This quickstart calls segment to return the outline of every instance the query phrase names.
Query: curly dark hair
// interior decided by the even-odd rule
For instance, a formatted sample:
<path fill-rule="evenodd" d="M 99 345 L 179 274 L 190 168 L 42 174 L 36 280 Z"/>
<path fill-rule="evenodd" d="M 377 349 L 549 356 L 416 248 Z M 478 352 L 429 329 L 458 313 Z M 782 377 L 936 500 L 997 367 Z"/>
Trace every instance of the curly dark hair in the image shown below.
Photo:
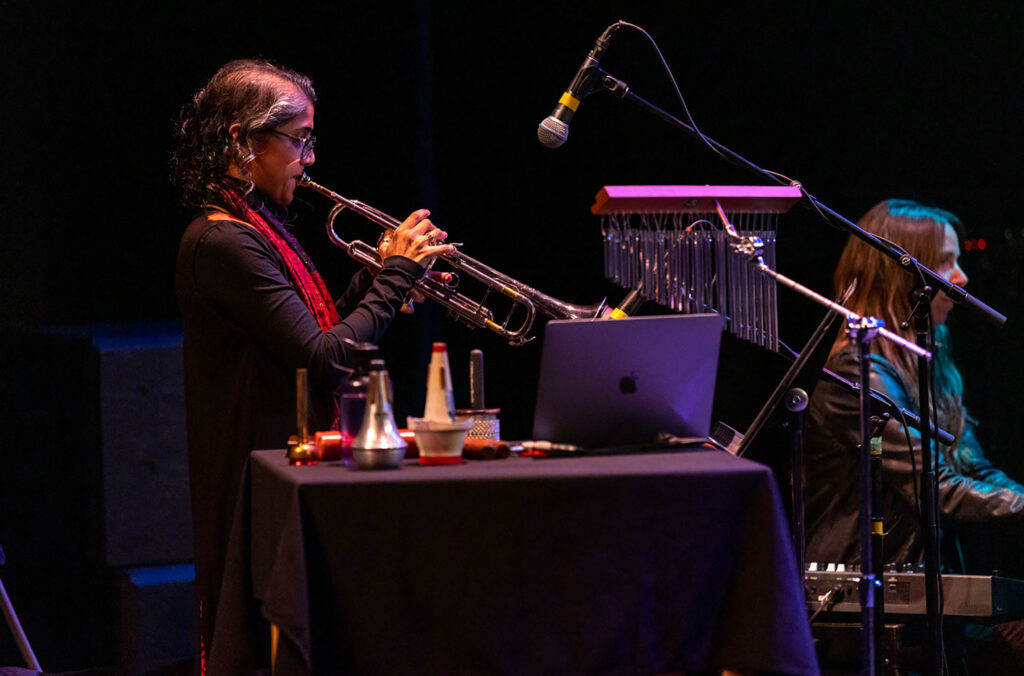
<path fill-rule="evenodd" d="M 199 206 L 210 201 L 223 183 L 231 165 L 237 166 L 245 178 L 246 166 L 255 158 L 250 143 L 250 136 L 259 130 L 277 128 L 301 113 L 307 102 L 316 103 L 316 96 L 311 80 L 306 76 L 264 60 L 234 60 L 221 67 L 206 85 L 198 91 L 182 109 L 176 129 L 177 146 L 171 162 L 172 178 L 182 191 L 182 202 L 187 206 Z M 241 125 L 236 139 L 228 129 L 235 124 Z"/>

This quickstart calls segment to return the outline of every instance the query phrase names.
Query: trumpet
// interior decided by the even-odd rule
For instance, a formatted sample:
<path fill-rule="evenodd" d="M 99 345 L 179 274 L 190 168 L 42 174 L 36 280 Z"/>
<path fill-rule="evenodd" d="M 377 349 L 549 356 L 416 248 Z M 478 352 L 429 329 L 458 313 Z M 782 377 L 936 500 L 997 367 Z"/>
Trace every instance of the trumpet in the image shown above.
<path fill-rule="evenodd" d="M 605 300 L 589 305 L 576 305 L 553 298 L 488 266 L 460 252 L 437 256 L 455 270 L 480 281 L 486 288 L 482 300 L 476 301 L 454 290 L 460 281 L 458 275 L 453 273 L 451 282 L 446 283 L 427 275 L 414 284 L 424 296 L 445 308 L 451 316 L 471 327 L 485 328 L 506 338 L 512 346 L 520 346 L 534 339 L 529 335 L 538 312 L 551 319 L 578 319 L 599 317 L 605 307 Z M 389 231 L 397 229 L 402 221 L 358 200 L 348 199 L 312 180 L 304 173 L 298 182 L 299 186 L 315 190 L 335 203 L 328 215 L 326 231 L 331 242 L 348 253 L 354 259 L 374 272 L 381 270 L 382 260 L 376 248 L 360 240 L 346 241 L 338 235 L 334 228 L 334 221 L 343 210 L 348 209 L 366 218 Z M 496 321 L 494 312 L 483 304 L 494 290 L 511 300 L 512 304 L 502 322 Z M 521 320 L 512 321 L 517 312 L 521 310 Z"/>

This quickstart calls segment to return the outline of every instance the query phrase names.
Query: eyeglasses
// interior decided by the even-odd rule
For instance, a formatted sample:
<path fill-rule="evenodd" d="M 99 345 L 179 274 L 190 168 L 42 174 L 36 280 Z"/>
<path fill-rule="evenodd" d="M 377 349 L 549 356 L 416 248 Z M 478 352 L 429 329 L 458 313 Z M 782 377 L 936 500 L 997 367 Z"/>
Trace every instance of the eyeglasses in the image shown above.
<path fill-rule="evenodd" d="M 279 135 L 287 138 L 299 145 L 300 157 L 304 162 L 312 156 L 315 142 L 316 142 L 316 136 L 311 134 L 305 138 L 297 136 L 275 129 L 261 129 L 263 131 Z"/>

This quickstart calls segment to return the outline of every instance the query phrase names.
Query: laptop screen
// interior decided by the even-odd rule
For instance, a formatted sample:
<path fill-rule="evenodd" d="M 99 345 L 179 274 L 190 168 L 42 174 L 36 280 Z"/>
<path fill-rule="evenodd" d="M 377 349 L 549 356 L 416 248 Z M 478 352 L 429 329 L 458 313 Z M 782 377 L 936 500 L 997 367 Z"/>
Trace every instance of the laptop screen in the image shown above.
<path fill-rule="evenodd" d="M 605 448 L 653 442 L 661 432 L 683 437 L 708 437 L 723 322 L 719 314 L 654 316 L 606 320 L 557 320 L 546 323 L 533 428 L 533 439 L 578 445 L 587 448 Z"/>

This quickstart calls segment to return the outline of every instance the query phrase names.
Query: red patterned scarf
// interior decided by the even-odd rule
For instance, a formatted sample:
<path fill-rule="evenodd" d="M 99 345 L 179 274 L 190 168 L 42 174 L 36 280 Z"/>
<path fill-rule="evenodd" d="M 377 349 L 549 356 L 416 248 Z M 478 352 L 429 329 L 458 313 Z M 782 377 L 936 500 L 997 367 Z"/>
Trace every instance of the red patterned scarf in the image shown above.
<path fill-rule="evenodd" d="M 226 204 L 233 213 L 239 216 L 267 239 L 285 261 L 290 281 L 318 322 L 322 330 L 326 331 L 339 323 L 340 319 L 332 298 L 321 277 L 295 238 L 268 212 L 264 209 L 257 211 L 232 188 L 222 188 L 220 192 Z"/>

